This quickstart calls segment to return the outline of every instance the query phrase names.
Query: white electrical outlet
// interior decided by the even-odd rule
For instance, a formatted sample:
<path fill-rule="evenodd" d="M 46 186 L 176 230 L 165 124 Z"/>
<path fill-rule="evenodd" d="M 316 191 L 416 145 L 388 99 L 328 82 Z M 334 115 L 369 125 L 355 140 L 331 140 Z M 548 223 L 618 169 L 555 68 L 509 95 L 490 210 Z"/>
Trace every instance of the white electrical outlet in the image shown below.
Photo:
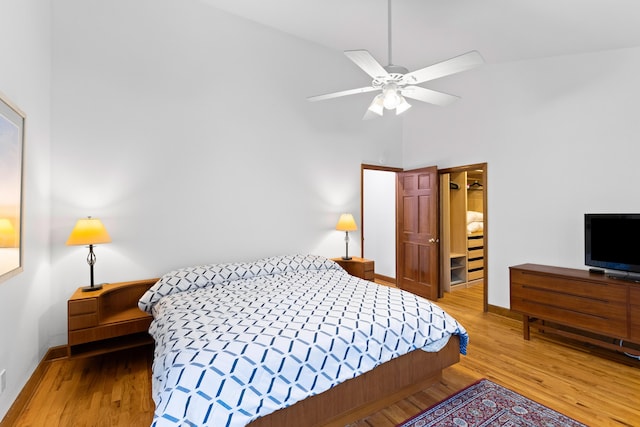
<path fill-rule="evenodd" d="M 4 368 L 1 372 L 0 370 L 0 395 L 6 388 L 6 371 Z"/>

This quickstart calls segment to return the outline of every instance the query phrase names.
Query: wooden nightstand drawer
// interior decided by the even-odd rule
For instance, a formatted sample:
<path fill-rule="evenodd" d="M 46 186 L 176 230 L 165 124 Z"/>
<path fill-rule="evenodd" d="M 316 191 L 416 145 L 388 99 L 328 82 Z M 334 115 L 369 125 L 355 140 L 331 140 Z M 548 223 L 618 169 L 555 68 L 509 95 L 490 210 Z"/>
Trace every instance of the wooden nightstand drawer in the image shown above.
<path fill-rule="evenodd" d="M 95 298 L 88 299 L 75 301 L 69 301 L 68 306 L 68 312 L 69 316 L 80 315 L 90 313 L 97 313 L 98 308 L 97 299 Z"/>
<path fill-rule="evenodd" d="M 127 322 L 103 325 L 93 328 L 69 332 L 69 341 L 70 345 L 73 345 L 104 340 L 111 338 L 123 336 L 140 332 L 146 332 L 148 329 L 152 320 L 151 315 L 147 318 L 134 320 Z"/>
<path fill-rule="evenodd" d="M 94 327 L 98 325 L 98 317 L 97 313 L 89 313 L 91 314 L 77 315 L 73 316 L 69 316 L 68 320 L 68 324 L 69 330 L 76 330 Z"/>
<path fill-rule="evenodd" d="M 339 264 L 342 268 L 352 275 L 366 280 L 373 281 L 374 279 L 374 261 L 357 257 L 353 257 L 349 260 L 345 260 L 341 258 L 333 258 L 332 260 Z"/>

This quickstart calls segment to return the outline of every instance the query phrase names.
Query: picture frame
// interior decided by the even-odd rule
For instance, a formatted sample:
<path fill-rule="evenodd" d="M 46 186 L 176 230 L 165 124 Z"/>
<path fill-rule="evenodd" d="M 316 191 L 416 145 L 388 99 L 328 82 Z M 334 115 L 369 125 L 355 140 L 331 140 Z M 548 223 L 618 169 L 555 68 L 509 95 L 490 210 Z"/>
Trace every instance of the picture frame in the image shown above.
<path fill-rule="evenodd" d="M 24 139 L 26 115 L 0 91 L 0 282 L 4 281 L 23 271 L 23 189 Z"/>

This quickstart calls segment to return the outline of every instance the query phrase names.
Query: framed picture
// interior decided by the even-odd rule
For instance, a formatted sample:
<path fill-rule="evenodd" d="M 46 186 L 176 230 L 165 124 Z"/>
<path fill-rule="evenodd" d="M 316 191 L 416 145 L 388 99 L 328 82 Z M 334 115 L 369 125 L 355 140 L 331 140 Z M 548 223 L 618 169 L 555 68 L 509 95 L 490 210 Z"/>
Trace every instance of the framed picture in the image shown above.
<path fill-rule="evenodd" d="M 23 223 L 22 213 L 23 209 L 23 164 L 24 142 L 25 114 L 0 93 L 0 282 L 22 271 L 23 267 L 22 233 Z"/>

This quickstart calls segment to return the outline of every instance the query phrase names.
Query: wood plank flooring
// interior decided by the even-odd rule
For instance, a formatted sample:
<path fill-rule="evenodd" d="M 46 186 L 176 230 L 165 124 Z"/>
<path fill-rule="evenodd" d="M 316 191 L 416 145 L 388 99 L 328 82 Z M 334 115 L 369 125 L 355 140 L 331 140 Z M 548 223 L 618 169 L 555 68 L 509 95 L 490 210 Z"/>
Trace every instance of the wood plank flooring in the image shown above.
<path fill-rule="evenodd" d="M 487 378 L 591 426 L 640 426 L 640 362 L 617 354 L 577 343 L 548 337 L 532 331 L 532 341 L 523 341 L 521 322 L 494 314 L 482 312 L 482 286 L 473 287 L 446 294 L 438 303 L 464 325 L 471 337 L 468 354 L 462 357 L 460 363 L 445 370 L 441 382 L 353 424 L 353 427 L 392 427 L 481 378 Z M 152 419 L 154 405 L 151 396 L 151 370 L 152 352 L 150 348 L 140 348 L 84 359 L 47 361 L 46 371 L 37 389 L 13 426 L 148 426 Z M 2 427 L 10 426 L 3 421 Z"/>
<path fill-rule="evenodd" d="M 392 427 L 481 378 L 487 378 L 493 381 L 590 426 L 640 426 L 640 362 L 617 353 L 560 338 L 545 336 L 532 330 L 531 341 L 525 341 L 522 337 L 522 322 L 491 313 L 482 313 L 482 286 L 474 286 L 470 288 L 449 293 L 437 303 L 463 324 L 470 334 L 470 342 L 467 356 L 462 356 L 460 363 L 444 370 L 442 382 L 352 425 L 358 427 Z"/>

